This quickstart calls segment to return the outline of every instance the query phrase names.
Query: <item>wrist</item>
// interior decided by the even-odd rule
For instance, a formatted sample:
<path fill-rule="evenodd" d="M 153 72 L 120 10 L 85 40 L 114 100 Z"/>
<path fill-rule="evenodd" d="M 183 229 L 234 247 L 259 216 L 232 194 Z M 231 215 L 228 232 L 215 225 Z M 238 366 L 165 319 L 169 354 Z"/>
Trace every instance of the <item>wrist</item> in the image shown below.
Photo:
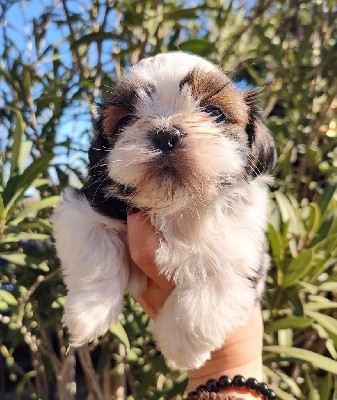
<path fill-rule="evenodd" d="M 219 380 L 213 379 L 208 380 L 205 385 L 200 385 L 193 391 L 189 392 L 188 396 L 188 400 L 230 400 L 242 400 L 249 399 L 253 400 L 255 398 L 267 400 L 276 400 L 277 398 L 275 393 L 265 382 L 260 382 L 255 378 L 246 378 L 240 374 L 232 378 L 226 375 L 227 376 L 221 376 Z M 233 396 L 232 393 L 231 388 L 234 390 Z"/>
<path fill-rule="evenodd" d="M 199 370 L 189 371 L 189 379 L 187 391 L 189 392 L 195 390 L 200 385 L 204 385 L 208 380 L 213 379 L 218 380 L 221 376 L 226 375 L 232 378 L 237 375 L 242 375 L 248 378 L 253 377 L 259 381 L 262 381 L 262 357 L 255 358 L 247 362 L 243 365 L 238 365 L 231 367 L 226 366 L 228 359 L 221 354 L 221 351 L 213 353 L 211 360 Z M 227 396 L 236 396 L 245 399 L 257 399 L 261 398 L 258 394 L 254 394 L 246 390 L 234 388 L 223 390 L 219 390 L 219 393 L 223 393 Z"/>
<path fill-rule="evenodd" d="M 260 308 L 256 307 L 252 312 L 249 320 L 246 325 L 237 329 L 227 340 L 223 348 L 213 353 L 210 360 L 204 366 L 197 370 L 193 370 L 189 371 L 188 392 L 195 390 L 197 386 L 203 385 L 210 379 L 219 379 L 222 375 L 226 375 L 232 378 L 237 375 L 242 375 L 247 378 L 252 377 L 262 382 L 262 336 L 263 328 Z M 225 391 L 226 395 L 234 395 L 246 399 L 256 399 L 260 397 L 242 389 L 232 388 Z"/>

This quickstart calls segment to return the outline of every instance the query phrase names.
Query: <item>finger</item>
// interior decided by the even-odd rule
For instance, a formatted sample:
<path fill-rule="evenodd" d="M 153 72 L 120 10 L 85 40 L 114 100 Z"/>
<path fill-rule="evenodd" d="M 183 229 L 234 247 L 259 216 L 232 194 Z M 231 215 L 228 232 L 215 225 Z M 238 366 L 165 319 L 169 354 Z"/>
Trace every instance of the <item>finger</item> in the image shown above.
<path fill-rule="evenodd" d="M 136 299 L 140 304 L 145 312 L 154 320 L 157 314 L 164 304 L 167 298 L 171 291 L 169 292 L 161 288 L 154 282 L 150 279 L 148 279 L 147 286 L 146 290 L 136 297 Z"/>
<path fill-rule="evenodd" d="M 162 289 L 171 291 L 174 285 L 166 279 L 164 275 L 160 275 L 154 260 L 156 250 L 158 249 L 160 243 L 160 239 L 153 226 L 148 215 L 142 211 L 134 214 L 128 214 L 127 218 L 128 232 L 128 238 L 130 254 L 132 259 L 140 269 Z"/>

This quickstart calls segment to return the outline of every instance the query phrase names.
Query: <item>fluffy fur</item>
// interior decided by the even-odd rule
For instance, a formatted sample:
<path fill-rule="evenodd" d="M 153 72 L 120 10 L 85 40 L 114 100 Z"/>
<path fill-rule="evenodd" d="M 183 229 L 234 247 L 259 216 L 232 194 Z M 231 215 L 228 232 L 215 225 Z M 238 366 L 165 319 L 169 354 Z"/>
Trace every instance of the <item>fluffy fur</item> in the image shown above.
<path fill-rule="evenodd" d="M 169 53 L 142 60 L 127 73 L 118 83 L 111 97 L 100 108 L 96 126 L 97 136 L 89 151 L 90 167 L 88 180 L 81 191 L 66 190 L 54 218 L 56 245 L 63 267 L 68 294 L 65 306 L 64 321 L 70 332 L 73 345 L 82 345 L 102 335 L 122 310 L 123 293 L 126 289 L 134 295 L 144 290 L 146 279 L 140 272 L 131 269 L 126 241 L 127 234 L 125 222 L 127 207 L 133 207 L 146 210 L 162 239 L 155 256 L 159 272 L 173 280 L 176 286 L 153 322 L 153 332 L 159 347 L 172 366 L 189 369 L 201 367 L 210 356 L 211 352 L 221 347 L 229 333 L 246 322 L 249 310 L 260 300 L 269 260 L 265 253 L 266 197 L 267 174 L 274 164 L 275 152 L 273 141 L 261 120 L 255 91 L 239 91 L 228 76 L 214 65 L 199 57 L 180 53 Z"/>

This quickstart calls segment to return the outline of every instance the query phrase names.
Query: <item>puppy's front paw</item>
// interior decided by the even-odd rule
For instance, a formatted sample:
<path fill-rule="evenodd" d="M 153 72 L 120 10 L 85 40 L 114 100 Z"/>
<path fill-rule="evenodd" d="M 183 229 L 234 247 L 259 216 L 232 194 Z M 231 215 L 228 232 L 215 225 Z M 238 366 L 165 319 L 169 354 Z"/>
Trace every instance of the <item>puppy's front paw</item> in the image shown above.
<path fill-rule="evenodd" d="M 62 263 L 64 276 L 68 291 L 65 307 L 63 322 L 68 327 L 71 338 L 71 343 L 75 346 L 83 345 L 97 338 L 105 333 L 112 322 L 116 320 L 122 308 L 123 293 L 127 283 L 129 272 L 128 261 L 123 240 L 125 235 L 125 224 L 119 221 L 108 218 L 99 214 L 91 208 L 90 204 L 83 195 L 72 190 L 68 190 L 58 208 L 54 218 L 55 235 L 57 251 Z"/>
<path fill-rule="evenodd" d="M 200 368 L 210 357 L 211 352 L 220 349 L 224 344 L 229 334 L 233 332 L 236 328 L 245 324 L 249 315 L 249 311 L 254 305 L 254 292 L 247 290 L 240 293 L 243 303 L 241 304 L 238 297 L 239 290 L 236 286 L 224 288 L 220 280 L 208 278 L 207 283 L 203 282 L 188 288 L 175 287 L 155 319 L 153 332 L 159 347 L 171 365 L 185 369 L 193 369 Z"/>
<path fill-rule="evenodd" d="M 210 357 L 210 346 L 208 342 L 203 339 L 203 337 L 198 335 L 198 328 L 187 323 L 183 314 L 179 315 L 179 310 L 174 307 L 177 303 L 179 295 L 175 289 L 166 301 L 163 307 L 158 314 L 153 324 L 152 329 L 154 336 L 159 347 L 165 357 L 168 364 L 175 369 L 199 369 Z"/>
<path fill-rule="evenodd" d="M 72 346 L 76 347 L 84 345 L 98 338 L 106 333 L 111 323 L 117 320 L 118 316 L 122 312 L 123 298 L 123 289 L 119 282 L 114 282 L 105 281 L 96 283 L 94 287 L 87 286 L 86 288 L 81 287 L 77 288 L 73 288 L 68 293 L 64 309 L 63 322 L 68 329 L 70 334 L 70 342 Z"/>

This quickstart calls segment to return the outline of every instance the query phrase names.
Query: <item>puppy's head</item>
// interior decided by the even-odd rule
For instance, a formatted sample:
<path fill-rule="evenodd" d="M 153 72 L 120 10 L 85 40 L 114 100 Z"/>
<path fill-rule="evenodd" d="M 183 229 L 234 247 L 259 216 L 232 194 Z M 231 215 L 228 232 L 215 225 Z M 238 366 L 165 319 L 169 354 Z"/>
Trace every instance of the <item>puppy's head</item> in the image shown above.
<path fill-rule="evenodd" d="M 256 91 L 242 91 L 237 89 L 229 77 L 214 65 L 199 57 L 181 53 L 168 53 L 145 59 L 133 67 L 118 83 L 113 94 L 99 110 L 98 126 L 98 142 L 105 142 L 104 151 L 92 158 L 96 161 L 104 156 L 104 162 L 98 160 L 100 164 L 106 166 L 111 183 L 105 195 L 119 198 L 136 207 L 162 211 L 166 210 L 175 211 L 197 201 L 204 204 L 224 191 L 245 181 L 249 181 L 258 175 L 269 171 L 274 164 L 275 154 L 273 141 L 261 120 Z M 91 152 L 99 151 L 99 143 L 93 143 Z"/>

